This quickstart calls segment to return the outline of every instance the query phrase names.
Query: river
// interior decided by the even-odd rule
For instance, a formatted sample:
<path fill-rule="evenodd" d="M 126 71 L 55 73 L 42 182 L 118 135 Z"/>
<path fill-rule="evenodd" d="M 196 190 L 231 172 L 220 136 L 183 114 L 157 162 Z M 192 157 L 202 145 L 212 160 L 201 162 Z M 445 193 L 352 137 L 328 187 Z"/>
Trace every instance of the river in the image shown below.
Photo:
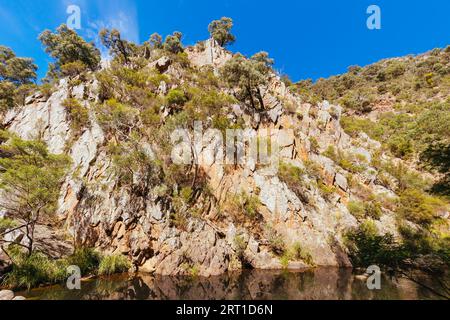
<path fill-rule="evenodd" d="M 281 300 L 346 300 L 375 299 L 379 300 L 390 299 L 400 300 L 423 299 L 440 299 L 430 291 L 404 278 L 394 279 L 382 274 L 380 290 L 369 290 L 364 279 L 355 276 L 350 269 L 324 268 L 314 268 L 316 269 L 300 272 L 249 270 L 236 273 L 231 273 L 209 278 L 195 277 L 197 278 L 140 274 L 134 275 L 124 274 L 94 279 L 82 282 L 81 290 L 69 290 L 60 285 L 49 287 L 34 289 L 30 291 L 17 293 L 31 299 L 58 300 L 175 300 L 264 300 L 268 299 Z M 425 279 L 428 285 L 437 289 L 431 281 Z"/>

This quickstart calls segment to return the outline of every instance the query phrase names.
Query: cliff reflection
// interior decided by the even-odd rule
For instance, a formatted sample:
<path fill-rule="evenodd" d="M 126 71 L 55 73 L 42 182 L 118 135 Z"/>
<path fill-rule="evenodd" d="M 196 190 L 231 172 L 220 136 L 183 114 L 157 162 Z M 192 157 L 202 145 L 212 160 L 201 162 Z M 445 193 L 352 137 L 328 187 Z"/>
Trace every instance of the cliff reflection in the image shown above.
<path fill-rule="evenodd" d="M 312 300 L 325 299 L 339 300 L 362 299 L 434 299 L 431 293 L 404 279 L 396 280 L 383 276 L 381 290 L 368 290 L 365 281 L 355 277 L 350 269 L 324 268 L 317 268 L 312 270 L 301 272 L 294 272 L 251 270 L 208 278 L 195 278 L 151 275 L 147 274 L 131 275 L 120 275 L 83 282 L 81 290 L 70 291 L 60 286 L 37 289 L 23 294 L 29 298 L 41 299 L 76 300 L 164 300 L 251 300 L 255 299 L 264 300 L 268 299 L 281 300 Z"/>

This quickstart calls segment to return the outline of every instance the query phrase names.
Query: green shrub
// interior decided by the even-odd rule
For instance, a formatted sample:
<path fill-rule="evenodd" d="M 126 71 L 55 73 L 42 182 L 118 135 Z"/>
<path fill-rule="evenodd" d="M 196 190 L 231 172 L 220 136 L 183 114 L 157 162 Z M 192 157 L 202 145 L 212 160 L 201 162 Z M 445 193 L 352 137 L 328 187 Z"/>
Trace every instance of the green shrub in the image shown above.
<path fill-rule="evenodd" d="M 3 281 L 3 285 L 15 289 L 19 289 L 36 287 L 43 284 L 50 284 L 64 280 L 66 271 L 65 266 L 61 262 L 52 260 L 42 253 L 38 252 L 34 252 L 29 256 L 17 249 L 12 255 L 14 263 L 11 272 L 6 275 Z"/>
<path fill-rule="evenodd" d="M 309 251 L 302 247 L 301 243 L 299 242 L 295 242 L 291 248 L 291 254 L 294 260 L 301 260 L 310 265 L 314 265 L 314 261 Z"/>
<path fill-rule="evenodd" d="M 310 144 L 310 150 L 314 153 L 318 153 L 320 148 L 320 146 L 316 138 L 315 137 L 311 137 L 309 138 Z"/>
<path fill-rule="evenodd" d="M 185 94 L 182 90 L 178 89 L 171 89 L 168 93 L 166 99 L 167 99 L 167 103 L 171 106 L 178 105 L 176 106 L 181 106 L 185 103 L 187 102 L 187 98 Z"/>
<path fill-rule="evenodd" d="M 347 206 L 347 208 L 349 211 L 355 218 L 360 219 L 365 217 L 365 208 L 363 203 L 359 201 L 350 201 Z"/>
<path fill-rule="evenodd" d="M 45 98 L 46 99 L 50 98 L 54 91 L 55 90 L 53 85 L 49 83 L 43 83 L 39 88 L 39 90 L 41 93 Z"/>
<path fill-rule="evenodd" d="M 359 220 L 366 218 L 371 218 L 377 220 L 381 218 L 382 212 L 381 205 L 378 201 L 374 200 L 373 201 L 369 201 L 364 203 L 360 201 L 350 201 L 347 206 L 347 208 L 352 215 Z"/>
<path fill-rule="evenodd" d="M 261 204 L 259 198 L 253 195 L 249 195 L 244 192 L 234 196 L 232 200 L 228 205 L 234 215 L 240 216 L 242 213 L 246 217 L 250 218 L 251 220 L 255 220 L 259 215 L 259 208 Z"/>
<path fill-rule="evenodd" d="M 6 230 L 14 228 L 18 226 L 18 224 L 15 220 L 8 218 L 0 218 L 0 233 L 5 232 Z"/>
<path fill-rule="evenodd" d="M 86 71 L 88 70 L 88 66 L 86 66 L 83 62 L 79 61 L 74 61 L 65 64 L 61 66 L 61 72 L 63 76 L 74 77 L 81 74 Z"/>
<path fill-rule="evenodd" d="M 314 261 L 311 255 L 308 251 L 303 248 L 300 242 L 295 242 L 292 246 L 285 250 L 283 254 L 280 258 L 280 264 L 281 264 L 283 268 L 287 268 L 289 264 L 290 261 L 302 261 L 311 266 L 314 266 Z"/>
<path fill-rule="evenodd" d="M 331 185 L 328 185 L 321 181 L 318 181 L 317 185 L 319 190 L 323 197 L 327 200 L 331 200 L 333 195 L 337 192 L 337 188 Z"/>
<path fill-rule="evenodd" d="M 270 228 L 268 228 L 267 232 L 266 230 L 269 246 L 273 253 L 278 254 L 276 255 L 281 255 L 285 252 L 286 248 L 286 245 L 282 236 L 275 231 L 274 229 Z"/>
<path fill-rule="evenodd" d="M 349 255 L 354 267 L 360 267 L 364 268 L 375 264 L 381 267 L 386 266 L 399 267 L 406 256 L 400 245 L 396 242 L 391 234 L 382 235 L 378 235 L 373 226 L 363 224 L 362 226 L 346 233 L 345 242 L 349 250 Z"/>
<path fill-rule="evenodd" d="M 233 240 L 235 248 L 235 251 L 238 257 L 242 259 L 243 256 L 248 244 L 245 240 L 243 236 L 239 235 L 235 235 L 234 239 Z"/>
<path fill-rule="evenodd" d="M 101 256 L 95 249 L 83 247 L 75 250 L 73 254 L 65 259 L 68 266 L 69 265 L 75 265 L 79 267 L 82 275 L 84 276 L 90 274 L 95 273 L 99 266 L 101 260 Z"/>
<path fill-rule="evenodd" d="M 106 132 L 113 134 L 120 140 L 126 139 L 130 134 L 132 130 L 135 126 L 138 120 L 139 110 L 126 104 L 120 103 L 115 99 L 111 99 L 106 101 L 102 104 L 97 107 L 97 118 L 99 123 Z"/>
<path fill-rule="evenodd" d="M 111 275 L 113 274 L 126 272 L 130 268 L 130 264 L 128 260 L 125 256 L 121 255 L 109 255 L 102 257 L 100 264 L 98 268 L 98 274 L 103 275 Z"/>
<path fill-rule="evenodd" d="M 422 225 L 427 226 L 431 224 L 439 211 L 445 211 L 446 207 L 445 203 L 438 198 L 430 196 L 423 192 L 419 190 L 415 189 L 408 189 L 401 193 L 399 202 L 398 207 L 396 211 L 399 215 L 409 220 Z"/>
<path fill-rule="evenodd" d="M 278 175 L 281 181 L 285 183 L 289 188 L 292 191 L 304 202 L 307 203 L 308 201 L 307 197 L 305 193 L 306 187 L 303 177 L 306 173 L 303 169 L 284 162 L 281 162 L 279 166 Z"/>
<path fill-rule="evenodd" d="M 72 98 L 68 98 L 62 102 L 62 106 L 65 108 L 69 115 L 71 123 L 71 128 L 78 134 L 82 129 L 84 127 L 89 123 L 89 114 L 87 108 L 81 105 L 81 103 L 76 99 Z"/>

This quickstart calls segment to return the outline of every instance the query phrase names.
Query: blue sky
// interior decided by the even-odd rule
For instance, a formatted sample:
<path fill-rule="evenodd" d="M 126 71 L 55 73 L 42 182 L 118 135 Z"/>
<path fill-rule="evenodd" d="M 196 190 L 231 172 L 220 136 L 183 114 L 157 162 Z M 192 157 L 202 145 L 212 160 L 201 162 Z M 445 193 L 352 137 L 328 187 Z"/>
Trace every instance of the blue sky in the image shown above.
<path fill-rule="evenodd" d="M 68 5 L 75 4 L 81 7 L 82 28 L 80 32 L 84 37 L 96 42 L 96 32 L 103 27 L 117 27 L 127 39 L 143 42 L 154 32 L 166 35 L 176 30 L 184 32 L 184 44 L 191 44 L 208 37 L 207 26 L 210 21 L 225 16 L 233 17 L 235 24 L 234 32 L 238 41 L 228 49 L 249 55 L 262 50 L 268 51 L 276 62 L 276 69 L 291 76 L 293 80 L 311 78 L 315 79 L 345 72 L 349 65 L 366 65 L 384 58 L 420 53 L 438 47 L 444 47 L 450 44 L 450 0 L 310 0 L 306 1 L 224 0 L 219 1 L 205 0 L 59 0 L 0 0 L 0 44 L 13 48 L 19 56 L 33 57 L 40 68 L 39 75 L 44 76 L 49 60 L 36 37 L 45 29 L 54 29 L 68 18 L 66 11 Z M 369 30 L 366 26 L 366 8 L 374 3 L 381 8 L 382 30 Z"/>

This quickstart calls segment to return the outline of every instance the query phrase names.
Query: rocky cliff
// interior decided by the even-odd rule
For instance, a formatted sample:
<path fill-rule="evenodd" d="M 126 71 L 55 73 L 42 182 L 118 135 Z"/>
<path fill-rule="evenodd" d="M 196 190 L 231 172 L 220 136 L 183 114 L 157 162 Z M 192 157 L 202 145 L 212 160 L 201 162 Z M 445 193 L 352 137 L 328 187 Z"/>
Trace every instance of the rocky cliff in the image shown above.
<path fill-rule="evenodd" d="M 118 178 L 109 144 L 117 139 L 108 132 L 98 117 L 97 107 L 103 85 L 93 73 L 82 79 L 62 79 L 48 97 L 39 92 L 27 98 L 24 106 L 9 111 L 3 122 L 5 128 L 25 139 L 43 138 L 52 154 L 67 153 L 72 159 L 72 166 L 63 185 L 58 205 L 58 226 L 74 240 L 72 244 L 95 247 L 102 251 L 126 255 L 138 270 L 165 275 L 194 273 L 209 276 L 246 267 L 261 269 L 300 269 L 310 266 L 351 266 L 344 242 L 344 233 L 364 221 L 347 210 L 350 201 L 368 202 L 377 199 L 378 213 L 371 220 L 380 232 L 397 235 L 398 222 L 391 204 L 399 196 L 395 193 L 396 177 L 390 176 L 381 180 L 374 162 L 402 162 L 384 153 L 379 142 L 373 140 L 363 133 L 350 137 L 341 127 L 342 108 L 325 101 L 315 104 L 305 103 L 301 95 L 292 92 L 276 74 L 272 74 L 267 86 L 261 88 L 264 110 L 253 111 L 244 104 L 234 103 L 226 112 L 226 118 L 232 123 L 240 123 L 241 127 L 267 132 L 269 137 L 277 133 L 280 166 L 277 170 L 251 161 L 241 164 L 227 165 L 217 159 L 217 151 L 221 142 L 206 137 L 197 157 L 207 159 L 196 166 L 184 166 L 186 176 L 194 171 L 198 182 L 201 175 L 207 191 L 193 194 L 181 207 L 187 212 L 182 223 L 173 223 L 180 206 L 160 193 L 167 181 L 150 182 L 142 177 L 147 173 L 133 170 L 131 183 L 125 184 Z M 217 76 L 220 68 L 233 56 L 211 40 L 187 49 L 187 61 L 179 61 L 167 56 L 159 57 L 143 68 L 159 71 L 161 79 L 156 85 L 150 84 L 142 89 L 162 98 L 171 90 L 187 85 L 195 86 L 185 70 L 195 75 L 208 69 Z M 72 117 L 63 102 L 68 98 L 76 99 L 88 112 L 88 123 L 75 131 Z M 157 137 L 139 139 L 134 146 L 154 161 L 158 160 L 163 141 Z M 175 111 L 162 104 L 158 107 L 164 123 L 170 120 Z M 242 200 L 243 195 L 254 202 L 253 216 L 249 218 L 245 213 L 248 200 Z M 298 254 L 282 257 L 277 247 L 294 248 Z M 233 94 L 228 88 L 221 88 L 222 93 Z M 193 131 L 185 134 L 193 139 Z M 108 71 L 109 65 L 102 72 Z"/>

